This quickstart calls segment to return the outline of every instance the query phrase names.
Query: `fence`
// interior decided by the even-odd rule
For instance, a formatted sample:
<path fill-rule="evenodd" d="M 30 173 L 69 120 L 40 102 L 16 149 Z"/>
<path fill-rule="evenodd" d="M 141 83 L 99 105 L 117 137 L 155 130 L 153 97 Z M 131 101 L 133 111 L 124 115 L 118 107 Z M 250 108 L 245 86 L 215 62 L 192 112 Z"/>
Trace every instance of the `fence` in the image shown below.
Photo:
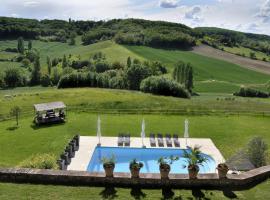
<path fill-rule="evenodd" d="M 211 109 L 196 109 L 198 110 L 188 108 L 184 109 L 131 109 L 104 109 L 94 108 L 79 106 L 68 106 L 67 112 L 81 112 L 99 114 L 152 114 L 169 115 L 173 115 L 202 116 L 251 116 L 270 117 L 270 111 L 258 111 L 238 110 L 227 110 L 215 109 L 217 110 Z M 20 112 L 20 117 L 29 117 L 33 116 L 34 119 L 34 112 L 29 110 L 26 111 L 22 110 L 21 114 Z M 7 114 L 0 114 L 0 121 L 10 120 L 14 118 L 9 114 L 5 113 Z"/>

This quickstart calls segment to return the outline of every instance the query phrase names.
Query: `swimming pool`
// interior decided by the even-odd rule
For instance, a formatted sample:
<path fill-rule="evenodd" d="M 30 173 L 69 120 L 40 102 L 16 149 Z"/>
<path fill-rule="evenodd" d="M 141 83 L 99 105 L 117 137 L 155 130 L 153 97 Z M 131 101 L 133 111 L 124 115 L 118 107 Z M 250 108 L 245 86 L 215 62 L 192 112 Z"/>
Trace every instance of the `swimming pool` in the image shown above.
<path fill-rule="evenodd" d="M 181 158 L 184 152 L 182 149 L 166 148 L 136 148 L 114 147 L 96 147 L 94 152 L 87 167 L 87 171 L 92 172 L 104 172 L 103 166 L 100 160 L 104 157 L 110 157 L 114 155 L 116 159 L 115 172 L 130 172 L 129 167 L 129 162 L 134 159 L 136 159 L 144 164 L 143 168 L 141 169 L 141 173 L 159 173 L 159 165 L 157 161 L 160 157 L 179 156 L 180 158 L 179 160 L 174 162 L 171 166 L 171 173 L 177 173 L 186 174 L 188 173 L 187 169 L 182 166 L 187 164 L 186 163 L 184 158 Z M 200 166 L 200 173 L 215 173 L 216 164 L 212 157 L 208 155 L 204 154 L 209 160 L 204 166 Z"/>

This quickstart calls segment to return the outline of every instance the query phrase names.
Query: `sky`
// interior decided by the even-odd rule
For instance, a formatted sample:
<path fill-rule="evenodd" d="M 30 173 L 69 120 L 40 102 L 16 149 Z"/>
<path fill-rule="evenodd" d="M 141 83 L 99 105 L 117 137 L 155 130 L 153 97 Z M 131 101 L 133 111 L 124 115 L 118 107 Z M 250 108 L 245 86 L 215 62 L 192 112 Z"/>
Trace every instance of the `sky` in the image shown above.
<path fill-rule="evenodd" d="M 239 31 L 257 33 L 270 35 L 270 0 L 57 0 L 0 0 L 0 16 L 17 17 L 43 19 L 62 19 L 67 20 L 71 18 L 75 20 L 107 20 L 115 18 L 140 18 L 152 20 L 159 20 L 182 23 L 192 27 L 204 26 L 225 28 Z"/>

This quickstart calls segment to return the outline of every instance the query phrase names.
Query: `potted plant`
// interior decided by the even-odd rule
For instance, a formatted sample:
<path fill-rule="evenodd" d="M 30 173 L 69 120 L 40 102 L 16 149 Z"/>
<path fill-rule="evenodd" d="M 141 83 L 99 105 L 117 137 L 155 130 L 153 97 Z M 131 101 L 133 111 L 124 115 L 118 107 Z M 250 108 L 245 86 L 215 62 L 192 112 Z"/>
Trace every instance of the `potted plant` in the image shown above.
<path fill-rule="evenodd" d="M 166 179 L 170 178 L 168 176 L 171 168 L 170 165 L 175 161 L 179 159 L 179 157 L 175 156 L 172 156 L 168 157 L 160 157 L 158 161 L 159 165 L 160 175 L 161 175 L 161 179 Z"/>
<path fill-rule="evenodd" d="M 130 162 L 129 167 L 131 174 L 131 178 L 139 178 L 139 174 L 140 170 L 143 166 L 143 163 L 142 162 L 138 162 L 136 161 L 138 160 L 134 159 Z"/>
<path fill-rule="evenodd" d="M 115 166 L 115 161 L 116 163 L 115 157 L 113 154 L 112 156 L 107 158 L 108 157 L 103 157 L 101 160 L 101 161 L 103 164 L 103 169 L 104 167 L 106 177 L 113 177 L 113 173 Z"/>
<path fill-rule="evenodd" d="M 203 166 L 208 160 L 208 158 L 202 154 L 202 153 L 199 146 L 195 146 L 194 148 L 190 148 L 189 151 L 185 150 L 184 149 L 184 153 L 183 158 L 185 158 L 188 165 L 183 167 L 187 167 L 188 168 L 189 176 L 190 179 L 196 179 L 199 171 L 199 167 L 200 165 Z"/>
<path fill-rule="evenodd" d="M 227 174 L 229 170 L 229 168 L 227 164 L 225 163 L 222 163 L 218 164 L 218 165 L 216 169 L 218 170 L 218 174 L 219 178 L 226 178 Z"/>

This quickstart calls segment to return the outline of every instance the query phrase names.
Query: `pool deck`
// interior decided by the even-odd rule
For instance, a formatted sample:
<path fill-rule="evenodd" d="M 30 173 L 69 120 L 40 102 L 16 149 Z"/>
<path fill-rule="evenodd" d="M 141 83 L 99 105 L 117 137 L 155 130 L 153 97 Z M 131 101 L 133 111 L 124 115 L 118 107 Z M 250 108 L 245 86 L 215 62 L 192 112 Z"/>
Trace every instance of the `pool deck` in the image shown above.
<path fill-rule="evenodd" d="M 90 160 L 93 153 L 98 143 L 98 138 L 95 136 L 80 136 L 80 148 L 76 153 L 74 159 L 73 157 L 71 163 L 68 167 L 68 170 L 86 171 Z M 188 146 L 193 147 L 197 145 L 201 146 L 201 151 L 204 153 L 209 155 L 218 163 L 226 161 L 211 139 L 207 138 L 189 138 L 187 141 Z M 118 147 L 117 143 L 118 139 L 117 137 L 101 137 L 101 146 L 114 147 Z M 142 139 L 138 137 L 130 137 L 130 147 L 141 148 L 142 146 Z M 167 147 L 164 139 L 165 147 L 151 147 L 149 138 L 144 138 L 144 144 L 146 148 L 177 148 L 175 147 Z M 179 149 L 186 149 L 186 140 L 183 138 L 179 138 L 180 145 Z"/>

